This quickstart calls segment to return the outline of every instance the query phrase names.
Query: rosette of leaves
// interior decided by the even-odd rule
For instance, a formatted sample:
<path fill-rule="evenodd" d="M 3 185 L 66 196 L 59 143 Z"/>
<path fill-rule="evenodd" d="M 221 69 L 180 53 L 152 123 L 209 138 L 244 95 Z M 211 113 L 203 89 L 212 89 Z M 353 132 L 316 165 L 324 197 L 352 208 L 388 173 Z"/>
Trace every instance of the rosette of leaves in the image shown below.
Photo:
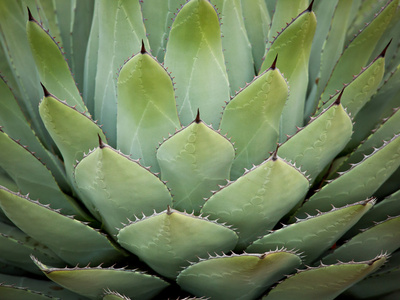
<path fill-rule="evenodd" d="M 1 78 L 0 83 L 0 264 L 0 298 L 5 299 L 248 299 L 330 299 L 345 297 L 365 299 L 394 299 L 399 296 L 400 198 L 398 181 L 400 161 L 400 96 L 399 55 L 400 23 L 399 1 L 335 0 L 330 1 L 286 0 L 270 1 L 176 0 L 62 1 L 0 1 Z"/>

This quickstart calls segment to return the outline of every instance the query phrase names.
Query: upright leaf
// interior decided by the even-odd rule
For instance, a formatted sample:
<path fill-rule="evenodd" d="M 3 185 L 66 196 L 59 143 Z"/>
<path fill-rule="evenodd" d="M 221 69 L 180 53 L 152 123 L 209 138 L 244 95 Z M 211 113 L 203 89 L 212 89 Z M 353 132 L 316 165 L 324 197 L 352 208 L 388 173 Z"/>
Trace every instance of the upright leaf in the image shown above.
<path fill-rule="evenodd" d="M 156 158 L 156 149 L 163 138 L 175 132 L 180 126 L 176 108 L 174 90 L 172 80 L 166 70 L 149 54 L 148 54 L 143 46 L 141 52 L 132 57 L 123 67 L 120 72 L 118 79 L 117 134 L 117 146 L 124 154 L 132 154 L 133 158 L 137 159 L 141 159 L 141 163 L 146 166 L 151 166 L 153 172 L 158 172 L 159 168 Z"/>
<path fill-rule="evenodd" d="M 204 121 L 208 124 L 212 124 L 214 128 L 218 128 L 220 121 L 220 114 L 225 101 L 229 100 L 229 82 L 222 50 L 221 36 L 218 17 L 214 8 L 208 0 L 195 0 L 187 2 L 177 15 L 172 26 L 166 50 L 165 65 L 168 70 L 175 79 L 178 113 L 182 124 L 186 126 L 195 118 L 197 110 L 200 109 Z"/>

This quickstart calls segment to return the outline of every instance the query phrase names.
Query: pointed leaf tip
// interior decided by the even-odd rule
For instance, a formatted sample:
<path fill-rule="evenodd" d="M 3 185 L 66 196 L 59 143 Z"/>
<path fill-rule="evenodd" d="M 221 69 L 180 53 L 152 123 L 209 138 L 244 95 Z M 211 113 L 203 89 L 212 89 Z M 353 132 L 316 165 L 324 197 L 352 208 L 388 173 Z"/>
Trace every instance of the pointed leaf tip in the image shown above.
<path fill-rule="evenodd" d="M 276 64 L 278 56 L 278 54 L 277 54 L 270 68 L 273 70 L 277 69 L 276 68 Z"/>
<path fill-rule="evenodd" d="M 51 94 L 41 82 L 40 83 L 43 90 L 43 92 L 45 97 L 51 96 Z"/>
<path fill-rule="evenodd" d="M 141 52 L 140 50 L 141 54 L 144 54 L 148 51 L 146 51 L 143 39 L 142 40 Z"/>
<path fill-rule="evenodd" d="M 35 20 L 32 15 L 30 10 L 29 7 L 27 7 L 29 19 L 29 21 L 35 21 Z"/>
<path fill-rule="evenodd" d="M 272 155 L 272 160 L 275 161 L 276 161 L 278 157 L 277 154 L 278 150 L 280 146 L 280 144 L 277 144 L 277 146 L 275 150 Z"/>
<path fill-rule="evenodd" d="M 195 120 L 196 123 L 200 123 L 201 122 L 199 109 L 198 108 L 197 113 Z"/>
<path fill-rule="evenodd" d="M 167 215 L 171 215 L 172 213 L 172 211 L 170 205 L 168 205 L 167 208 Z"/>
<path fill-rule="evenodd" d="M 340 93 L 338 97 L 334 103 L 332 104 L 336 105 L 339 105 L 341 102 L 341 98 L 343 94 L 345 88 L 343 88 Z"/>
<path fill-rule="evenodd" d="M 310 11 L 311 13 L 313 5 L 314 4 L 314 0 L 312 0 L 309 6 L 306 10 L 306 11 Z"/>
<path fill-rule="evenodd" d="M 97 134 L 98 136 L 99 144 L 99 148 L 102 149 L 105 147 L 105 146 L 99 134 Z"/>
<path fill-rule="evenodd" d="M 386 52 L 388 48 L 392 41 L 392 39 L 391 39 L 383 50 L 379 56 L 380 57 L 385 57 Z"/>

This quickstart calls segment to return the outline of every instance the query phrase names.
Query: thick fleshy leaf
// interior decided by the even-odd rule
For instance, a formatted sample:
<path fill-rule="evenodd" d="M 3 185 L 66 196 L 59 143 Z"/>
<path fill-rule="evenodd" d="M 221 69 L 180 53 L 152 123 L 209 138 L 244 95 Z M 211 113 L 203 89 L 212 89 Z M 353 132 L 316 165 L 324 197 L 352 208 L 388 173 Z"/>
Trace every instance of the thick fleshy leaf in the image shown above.
<path fill-rule="evenodd" d="M 235 247 L 238 238 L 236 233 L 229 228 L 218 223 L 212 222 L 205 218 L 198 217 L 167 208 L 167 210 L 159 214 L 155 214 L 129 224 L 120 231 L 118 235 L 118 241 L 122 246 L 138 256 L 152 268 L 160 274 L 169 278 L 175 278 L 182 269 L 189 265 L 189 261 L 197 258 L 206 256 L 210 253 L 218 253 L 230 251 Z"/>
<path fill-rule="evenodd" d="M 39 271 L 30 258 L 31 253 L 45 262 L 54 264 L 61 267 L 65 265 L 65 262 L 58 257 L 55 253 L 42 244 L 33 239 L 15 227 L 4 223 L 0 222 L 0 246 L 1 260 L 21 268 L 30 272 L 38 274 Z"/>
<path fill-rule="evenodd" d="M 141 163 L 146 166 L 151 166 L 153 172 L 158 172 L 159 168 L 156 158 L 156 149 L 161 141 L 170 134 L 174 133 L 177 129 L 181 127 L 178 117 L 176 107 L 173 83 L 171 78 L 165 69 L 145 50 L 143 45 L 142 50 L 128 61 L 122 68 L 119 74 L 118 81 L 118 104 L 117 127 L 117 146 L 124 154 L 132 154 L 132 158 L 141 159 Z"/>
<path fill-rule="evenodd" d="M 221 222 L 226 222 L 238 230 L 240 239 L 238 245 L 239 250 L 245 248 L 248 244 L 266 233 L 275 226 L 278 221 L 303 199 L 308 190 L 309 183 L 305 176 L 292 166 L 285 161 L 275 156 L 275 154 L 263 163 L 247 172 L 235 182 L 231 182 L 220 190 L 207 200 L 202 209 L 202 213 L 209 216 L 212 219 L 217 219 Z"/>
<path fill-rule="evenodd" d="M 346 85 L 340 100 L 349 115 L 350 115 L 354 118 L 364 105 L 369 101 L 371 97 L 376 91 L 378 87 L 382 80 L 384 74 L 385 68 L 385 61 L 384 54 L 386 50 L 378 57 L 368 66 L 364 69 L 358 75 L 354 77 L 352 81 Z M 320 112 L 322 108 L 326 108 L 332 103 L 340 96 L 338 92 L 334 97 L 330 98 L 326 103 L 321 103 Z"/>
<path fill-rule="evenodd" d="M 281 73 L 274 68 L 270 68 L 242 90 L 229 102 L 224 111 L 220 127 L 221 133 L 231 137 L 236 149 L 236 155 L 232 166 L 231 175 L 232 180 L 237 178 L 243 174 L 245 168 L 251 168 L 253 164 L 259 164 L 267 158 L 270 152 L 274 151 L 279 137 L 279 124 L 282 111 L 288 96 L 288 89 L 287 84 Z"/>
<path fill-rule="evenodd" d="M 39 106 L 39 112 L 44 123 L 51 136 L 57 145 L 63 157 L 66 171 L 69 178 L 73 183 L 73 168 L 77 160 L 81 160 L 84 154 L 98 145 L 98 135 L 104 140 L 106 139 L 102 131 L 90 118 L 64 103 L 49 93 L 46 94 Z"/>
<path fill-rule="evenodd" d="M 0 129 L 0 146 L 1 150 L 0 165 L 9 175 L 17 185 L 19 190 L 24 193 L 30 193 L 34 199 L 40 198 L 43 204 L 52 204 L 53 208 L 62 209 L 62 213 L 71 214 L 79 214 L 82 218 L 81 210 L 77 205 L 75 200 L 61 191 L 56 181 L 49 170 L 46 167 L 36 156 L 10 137 Z"/>
<path fill-rule="evenodd" d="M 104 298 L 103 296 L 102 300 L 132 300 L 124 295 L 121 295 L 120 293 L 108 290 L 104 293 Z"/>
<path fill-rule="evenodd" d="M 93 209 L 97 209 L 108 232 L 112 234 L 117 234 L 117 228 L 122 228 L 122 223 L 126 223 L 128 219 L 132 219 L 143 214 L 150 215 L 155 211 L 159 212 L 164 210 L 168 205 L 172 205 L 172 198 L 165 184 L 159 180 L 156 176 L 143 167 L 136 161 L 134 161 L 116 151 L 109 146 L 102 144 L 87 156 L 76 166 L 75 173 L 75 180 L 80 192 L 90 199 Z"/>
<path fill-rule="evenodd" d="M 66 216 L 61 215 L 58 212 L 28 198 L 12 192 L 4 188 L 0 188 L 0 203 L 1 207 L 10 220 L 23 231 L 34 239 L 47 246 L 65 261 L 71 264 L 86 264 L 90 263 L 97 264 L 104 262 L 109 263 L 118 260 L 122 253 L 109 241 L 106 236 L 85 224 Z M 57 224 L 57 226 L 49 226 L 49 224 Z"/>
<path fill-rule="evenodd" d="M 339 207 L 360 201 L 371 196 L 400 165 L 400 139 L 398 134 L 391 141 L 387 142 L 380 148 L 374 151 L 371 155 L 366 157 L 363 161 L 353 167 L 349 170 L 327 184 L 314 194 L 296 213 L 296 217 L 304 217 L 307 212 L 311 213 L 318 209 L 323 211 L 330 209 L 332 205 Z"/>
<path fill-rule="evenodd" d="M 276 286 L 263 300 L 270 300 L 293 299 L 299 300 L 320 299 L 333 299 L 345 290 L 371 273 L 375 271 L 385 263 L 387 256 L 381 256 L 372 260 L 363 262 L 342 263 L 334 265 L 322 266 L 315 268 L 310 268 L 301 271 L 285 280 Z"/>
<path fill-rule="evenodd" d="M 76 85 L 61 49 L 48 33 L 42 27 L 37 21 L 30 17 L 30 19 L 27 23 L 27 31 L 29 43 L 34 57 L 41 81 L 51 93 L 60 99 L 65 100 L 71 106 L 75 106 L 78 111 L 83 112 L 87 111 Z"/>
<path fill-rule="evenodd" d="M 294 134 L 296 131 L 296 126 L 303 126 L 305 99 L 308 83 L 308 60 L 310 53 L 314 34 L 316 27 L 316 18 L 314 12 L 307 9 L 282 30 L 272 42 L 271 46 L 267 51 L 264 62 L 260 71 L 266 70 L 272 63 L 277 55 L 279 56 L 276 66 L 284 75 L 287 78 L 290 89 L 290 93 L 282 115 L 280 141 L 284 141 L 287 134 Z"/>
<path fill-rule="evenodd" d="M 210 196 L 213 190 L 217 189 L 219 184 L 224 184 L 229 177 L 229 173 L 234 156 L 234 149 L 231 143 L 224 137 L 201 121 L 198 115 L 195 121 L 187 127 L 178 132 L 162 144 L 157 151 L 157 157 L 159 165 L 161 169 L 161 179 L 167 181 L 168 186 L 173 194 L 174 208 L 183 211 L 183 210 L 199 212 L 201 207 L 204 203 L 204 198 Z"/>
<path fill-rule="evenodd" d="M 247 35 L 252 47 L 252 51 L 254 63 L 254 70 L 259 70 L 260 69 L 265 52 L 265 41 L 267 40 L 269 27 L 271 22 L 271 19 L 266 5 L 265 0 L 254 0 L 250 1 L 246 0 L 241 0 L 242 6 L 242 10 L 245 27 L 247 31 Z"/>
<path fill-rule="evenodd" d="M 78 294 L 94 299 L 99 299 L 103 294 L 105 288 L 117 290 L 134 299 L 150 299 L 169 284 L 156 276 L 146 274 L 142 272 L 133 270 L 97 267 L 93 268 L 88 267 L 84 268 L 53 268 L 42 263 L 33 257 L 34 261 L 41 270 L 48 278 L 62 286 Z"/>
<path fill-rule="evenodd" d="M 95 80 L 95 117 L 104 125 L 104 129 L 107 133 L 111 145 L 116 145 L 116 128 L 117 106 L 117 91 L 116 74 L 124 61 L 128 58 L 140 48 L 143 40 L 147 48 L 148 45 L 139 1 L 133 1 L 120 0 L 116 1 L 102 1 L 96 2 L 99 21 L 99 33 L 97 61 L 97 72 Z"/>
<path fill-rule="evenodd" d="M 343 84 L 349 83 L 354 75 L 358 74 L 362 67 L 366 66 L 374 48 L 388 25 L 396 10 L 399 0 L 390 0 L 385 7 L 352 41 L 342 54 L 334 68 L 331 76 L 320 98 L 322 102 L 327 101 L 331 95 L 335 93 L 335 90 L 341 89 Z"/>
<path fill-rule="evenodd" d="M 308 125 L 299 131 L 285 142 L 278 150 L 278 155 L 290 161 L 297 165 L 311 177 L 311 182 L 313 182 L 324 168 L 335 158 L 350 140 L 352 133 L 352 123 L 351 119 L 340 103 L 337 102 L 332 104 L 330 108 L 321 113 L 317 118 L 312 120 Z"/>
<path fill-rule="evenodd" d="M 248 38 L 243 17 L 241 2 L 240 0 L 211 0 L 211 3 L 214 4 L 220 16 L 222 40 L 222 46 L 224 50 L 224 55 L 229 81 L 232 95 L 247 83 L 251 81 L 256 73 L 253 64 L 252 50 L 250 42 Z"/>
<path fill-rule="evenodd" d="M 122 246 L 138 256 L 152 268 L 160 274 L 169 278 L 175 278 L 180 270 L 198 257 L 204 257 L 211 253 L 218 253 L 230 251 L 235 247 L 238 238 L 236 233 L 229 228 L 204 218 L 198 217 L 167 208 L 169 209 L 159 214 L 155 214 L 129 224 L 120 231 L 118 235 L 118 241 Z"/>
<path fill-rule="evenodd" d="M 220 121 L 220 117 L 225 101 L 228 101 L 230 96 L 228 77 L 222 50 L 221 35 L 219 21 L 216 11 L 209 1 L 205 0 L 196 0 L 187 2 L 177 15 L 173 23 L 166 48 L 165 65 L 171 73 L 176 83 L 176 92 L 178 109 L 178 113 L 182 124 L 186 126 L 195 118 L 197 110 L 200 109 L 204 121 L 208 124 L 212 124 L 214 128 L 218 128 Z"/>
<path fill-rule="evenodd" d="M 349 241 L 337 249 L 331 254 L 322 259 L 324 263 L 331 263 L 336 261 L 363 260 L 370 259 L 382 253 L 390 254 L 400 248 L 400 216 L 395 217 L 391 217 L 384 221 L 358 234 Z"/>
<path fill-rule="evenodd" d="M 213 299 L 238 299 L 243 300 L 250 299 L 254 299 L 261 295 L 265 290 L 285 275 L 291 272 L 301 264 L 301 259 L 295 254 L 291 252 L 282 250 L 260 254 L 245 254 L 239 255 L 211 257 L 194 264 L 183 270 L 178 277 L 177 282 L 184 289 L 195 295 L 211 297 Z"/>
<path fill-rule="evenodd" d="M 349 229 L 372 207 L 374 201 L 369 200 L 339 209 L 334 209 L 325 213 L 321 213 L 317 215 L 303 220 L 299 220 L 295 223 L 284 227 L 267 235 L 256 241 L 246 249 L 246 252 L 255 253 L 259 253 L 276 249 L 276 247 L 283 247 L 287 249 L 295 249 L 302 253 L 305 258 L 303 261 L 304 264 L 311 264 L 322 254 L 327 250 Z"/>
<path fill-rule="evenodd" d="M 24 288 L 16 287 L 12 285 L 8 285 L 0 284 L 0 294 L 2 298 L 2 299 L 7 300 L 17 299 L 32 300 L 45 300 L 58 299 L 35 291 Z"/>

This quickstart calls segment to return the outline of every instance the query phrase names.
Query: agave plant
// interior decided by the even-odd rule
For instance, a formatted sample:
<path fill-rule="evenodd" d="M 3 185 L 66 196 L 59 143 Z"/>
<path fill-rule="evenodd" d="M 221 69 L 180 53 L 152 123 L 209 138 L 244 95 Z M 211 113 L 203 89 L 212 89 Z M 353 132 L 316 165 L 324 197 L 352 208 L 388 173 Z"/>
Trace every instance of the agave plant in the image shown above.
<path fill-rule="evenodd" d="M 0 199 L 1 299 L 178 299 L 330 299 L 345 297 L 364 299 L 398 299 L 400 272 L 400 172 L 400 77 L 399 66 L 400 20 L 399 1 L 339 0 L 324 1 L 292 0 L 189 0 L 162 0 L 76 1 L 17 0 L 0 2 L 1 59 L 0 102 Z"/>

